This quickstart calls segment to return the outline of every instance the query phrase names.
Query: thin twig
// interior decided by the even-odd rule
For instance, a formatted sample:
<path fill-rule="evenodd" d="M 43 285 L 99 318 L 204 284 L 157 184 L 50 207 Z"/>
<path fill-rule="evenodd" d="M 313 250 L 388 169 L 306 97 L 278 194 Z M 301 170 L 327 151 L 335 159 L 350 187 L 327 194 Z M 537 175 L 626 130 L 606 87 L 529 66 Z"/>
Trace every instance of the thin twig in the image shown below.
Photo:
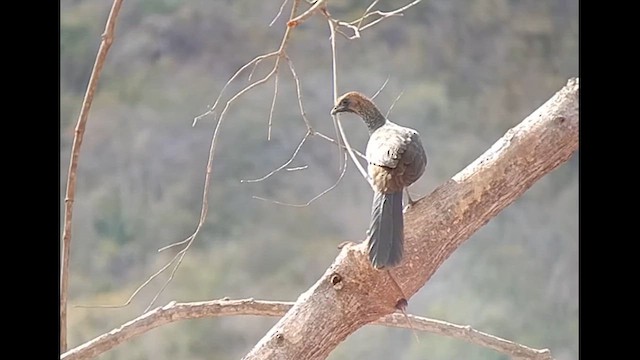
<path fill-rule="evenodd" d="M 389 17 L 394 16 L 403 16 L 402 12 L 415 5 L 421 2 L 423 0 L 414 0 L 414 1 L 400 8 L 393 11 L 388 12 L 376 11 L 368 14 L 364 17 L 368 17 L 375 14 L 381 17 L 377 19 L 360 28 L 360 32 L 368 28 Z"/>
<path fill-rule="evenodd" d="M 308 168 L 308 165 L 303 165 L 305 166 L 301 166 L 290 168 L 283 169 L 286 171 L 292 172 L 295 171 L 304 170 Z"/>
<path fill-rule="evenodd" d="M 335 188 L 339 183 L 342 179 L 346 171 L 347 165 L 347 156 L 345 152 L 343 162 L 344 166 L 338 178 L 335 183 L 308 201 L 304 204 L 297 204 L 287 203 L 275 200 L 265 198 L 257 196 L 252 196 L 252 198 L 259 200 L 270 202 L 276 204 L 285 206 L 298 207 L 306 207 L 319 198 Z"/>
<path fill-rule="evenodd" d="M 69 265 L 73 209 L 73 205 L 75 198 L 75 192 L 78 162 L 85 129 L 93 99 L 107 54 L 114 40 L 116 22 L 123 0 L 114 0 L 106 23 L 101 42 L 91 74 L 75 130 L 71 151 L 71 155 L 67 181 L 65 200 L 65 210 L 62 251 L 60 297 L 60 351 L 65 352 L 67 348 L 67 310 L 69 279 Z"/>
<path fill-rule="evenodd" d="M 347 147 L 345 145 L 339 144 L 339 142 L 332 138 L 319 132 L 314 130 L 313 136 L 314 135 L 316 135 L 334 144 L 339 146 L 346 151 Z M 352 149 L 358 156 L 366 161 L 366 159 L 365 155 L 360 152 L 356 149 Z"/>
<path fill-rule="evenodd" d="M 250 83 L 254 73 L 258 65 L 259 65 L 262 60 L 262 59 L 259 60 L 254 62 L 252 69 L 249 74 L 247 81 L 249 83 Z"/>
<path fill-rule="evenodd" d="M 278 72 L 276 67 L 276 69 L 274 81 L 274 92 L 271 106 L 269 114 L 268 127 L 268 133 L 267 140 L 270 141 L 271 139 L 272 120 L 273 116 L 274 109 L 278 92 Z"/>
<path fill-rule="evenodd" d="M 116 305 L 103 304 L 89 305 L 77 305 L 74 307 L 81 308 L 120 308 L 128 306 L 136 295 L 154 279 L 168 268 L 172 264 L 174 263 L 181 253 L 182 252 L 178 252 L 172 259 L 152 275 L 143 283 L 135 289 L 128 299 L 124 303 Z M 186 242 L 191 239 L 185 239 L 182 243 Z M 167 247 L 160 249 L 159 251 L 166 249 Z"/>
<path fill-rule="evenodd" d="M 308 130 L 307 132 L 301 141 L 296 148 L 294 152 L 290 158 L 283 164 L 269 173 L 259 178 L 255 179 L 242 179 L 240 183 L 251 183 L 263 181 L 289 165 L 294 159 L 298 153 L 302 146 L 311 134 Z"/>
<path fill-rule="evenodd" d="M 404 90 L 399 93 L 399 94 L 392 103 L 385 116 L 385 118 L 389 118 L 388 117 L 396 103 L 400 98 L 403 95 L 404 91 Z"/>
<path fill-rule="evenodd" d="M 309 121 L 306 116 L 306 112 L 304 111 L 304 107 L 302 101 L 302 95 L 300 81 L 295 70 L 295 68 L 292 61 L 289 57 L 285 55 L 285 58 L 294 79 L 295 84 L 298 103 L 301 116 L 306 125 L 307 129 L 311 131 L 312 129 Z"/>
<path fill-rule="evenodd" d="M 325 4 L 324 4 L 326 0 L 317 0 L 308 10 L 301 14 L 297 17 L 289 20 L 287 24 L 290 28 L 298 25 L 309 17 L 317 10 L 321 7 L 325 7 Z"/>
<path fill-rule="evenodd" d="M 356 39 L 361 37 L 360 32 L 372 26 L 389 17 L 396 16 L 403 16 L 402 12 L 422 1 L 423 0 L 414 0 L 414 1 L 402 7 L 392 11 L 385 12 L 377 10 L 376 11 L 368 12 L 377 2 L 376 0 L 370 5 L 364 15 L 354 20 L 349 22 L 333 19 L 337 26 L 336 31 L 346 38 L 350 40 Z M 361 27 L 363 20 L 377 14 L 380 17 Z M 353 35 L 349 36 L 338 27 L 345 27 L 350 29 L 353 31 Z"/>
<path fill-rule="evenodd" d="M 367 8 L 362 16 L 359 21 L 357 27 L 358 29 L 361 28 L 362 22 L 364 21 L 365 17 L 366 14 L 377 4 L 379 0 L 374 0 Z"/>
<path fill-rule="evenodd" d="M 388 75 L 387 77 L 383 84 L 382 85 L 371 98 L 371 100 L 375 99 L 381 92 L 386 86 L 390 78 Z"/>
<path fill-rule="evenodd" d="M 268 26 L 271 27 L 280 16 L 282 12 L 284 7 L 286 4 L 288 0 L 284 0 L 280 7 L 278 12 L 276 15 L 273 19 Z"/>
<path fill-rule="evenodd" d="M 200 302 L 182 303 L 171 302 L 165 306 L 156 308 L 128 322 L 81 345 L 76 347 L 61 355 L 61 360 L 77 360 L 94 358 L 131 339 L 163 325 L 181 320 L 244 315 L 281 317 L 294 306 L 294 302 L 267 301 L 248 299 L 239 300 L 217 300 Z M 476 330 L 468 326 L 462 326 L 446 322 L 408 314 L 409 318 L 414 329 L 459 339 L 480 346 L 490 348 L 511 357 L 522 359 L 552 360 L 549 349 L 535 349 Z M 407 320 L 400 312 L 395 312 L 379 319 L 371 324 L 399 328 L 410 328 Z"/>
<path fill-rule="evenodd" d="M 265 59 L 275 56 L 279 55 L 279 51 L 275 51 L 270 53 L 258 56 L 249 62 L 244 65 L 236 71 L 223 87 L 215 101 L 208 111 L 194 118 L 192 126 L 196 125 L 197 121 L 213 113 L 219 102 L 224 92 L 231 82 L 233 82 L 242 71 L 253 64 L 255 64 L 253 69 L 250 74 L 249 81 L 255 67 L 257 63 Z"/>
<path fill-rule="evenodd" d="M 338 96 L 337 87 L 337 70 L 336 57 L 335 40 L 336 34 L 334 21 L 326 9 L 322 10 L 327 19 L 330 31 L 332 62 L 332 70 L 333 92 L 334 102 L 337 101 Z M 339 119 L 339 114 L 337 114 L 332 116 L 334 124 L 339 130 L 338 138 L 342 138 L 349 154 L 352 160 L 361 174 L 370 185 L 373 186 L 369 176 L 355 156 L 346 136 Z"/>

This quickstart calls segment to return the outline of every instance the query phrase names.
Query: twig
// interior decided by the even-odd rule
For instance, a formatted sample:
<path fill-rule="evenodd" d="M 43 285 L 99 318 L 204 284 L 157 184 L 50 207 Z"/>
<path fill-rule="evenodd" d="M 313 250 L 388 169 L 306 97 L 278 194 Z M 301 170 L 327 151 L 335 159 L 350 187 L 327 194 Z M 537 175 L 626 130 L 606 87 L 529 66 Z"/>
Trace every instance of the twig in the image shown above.
<path fill-rule="evenodd" d="M 345 145 L 339 144 L 339 142 L 332 138 L 319 132 L 314 130 L 313 136 L 314 135 L 316 135 L 336 145 L 345 150 L 348 148 Z M 352 149 L 358 156 L 366 161 L 366 159 L 365 155 L 360 152 L 356 149 Z"/>
<path fill-rule="evenodd" d="M 334 21 L 326 9 L 322 10 L 327 19 L 330 31 L 332 62 L 332 72 L 333 92 L 334 102 L 337 101 L 338 96 L 337 87 L 337 70 L 336 57 L 335 40 L 336 34 Z M 345 144 L 348 152 L 352 160 L 361 174 L 369 184 L 371 186 L 373 186 L 369 176 L 355 156 L 351 146 L 350 145 L 340 122 L 338 114 L 332 116 L 335 125 L 339 130 L 339 138 L 341 137 Z"/>
<path fill-rule="evenodd" d="M 286 4 L 288 0 L 284 0 L 280 7 L 278 12 L 274 18 L 273 19 L 268 26 L 271 27 L 279 17 L 281 14 L 283 10 L 283 9 Z"/>
<path fill-rule="evenodd" d="M 287 203 L 275 200 L 267 199 L 262 197 L 256 196 L 251 197 L 255 199 L 264 201 L 271 202 L 275 204 L 286 206 L 297 207 L 305 207 L 310 205 L 311 203 L 327 193 L 335 188 L 339 183 L 342 179 L 346 171 L 347 165 L 347 157 L 346 152 L 344 155 L 343 168 L 338 178 L 335 183 L 305 203 L 303 204 L 297 204 Z"/>
<path fill-rule="evenodd" d="M 293 161 L 295 157 L 298 153 L 302 146 L 311 134 L 308 130 L 307 132 L 301 141 L 296 148 L 294 152 L 287 162 L 286 162 L 279 167 L 264 176 L 257 179 L 245 179 L 241 180 L 241 183 L 251 183 L 263 181 L 289 165 Z"/>
<path fill-rule="evenodd" d="M 168 268 L 172 264 L 173 264 L 181 253 L 182 252 L 178 252 L 172 259 L 161 268 L 152 275 L 144 282 L 134 290 L 134 291 L 130 296 L 124 303 L 116 305 L 103 304 L 91 305 L 77 305 L 74 307 L 81 308 L 120 308 L 128 306 L 136 295 L 147 285 L 154 279 Z M 179 243 L 184 243 L 191 239 L 188 238 Z M 158 250 L 161 251 L 166 249 L 170 247 L 165 247 Z"/>
<path fill-rule="evenodd" d="M 69 279 L 69 264 L 71 240 L 73 205 L 75 198 L 76 177 L 80 151 L 87 121 L 94 95 L 106 57 L 111 46 L 115 35 L 115 28 L 117 17 L 121 8 L 122 0 L 114 0 L 108 17 L 106 23 L 104 32 L 101 36 L 102 40 L 96 57 L 76 126 L 72 146 L 70 163 L 67 180 L 65 200 L 65 212 L 63 234 L 60 295 L 60 351 L 63 352 L 67 350 L 67 310 Z"/>
<path fill-rule="evenodd" d="M 322 6 L 323 7 L 326 5 L 324 4 L 326 0 L 317 0 L 308 10 L 301 14 L 297 17 L 290 20 L 287 24 L 290 28 L 298 26 L 298 25 L 309 17 L 317 10 Z"/>
<path fill-rule="evenodd" d="M 489 348 L 512 357 L 520 359 L 551 360 L 553 359 L 550 353 L 549 349 L 535 349 L 486 333 L 477 330 L 468 325 L 459 325 L 443 321 L 407 314 L 415 330 L 428 332 L 449 337 L 460 339 L 476 345 Z M 391 327 L 406 328 L 408 325 L 404 316 L 400 313 L 394 313 L 383 318 L 384 324 Z"/>
<path fill-rule="evenodd" d="M 371 98 L 372 100 L 376 98 L 382 91 L 386 86 L 389 80 L 389 76 L 387 76 L 387 77 L 383 84 L 382 85 Z"/>
<path fill-rule="evenodd" d="M 254 67 L 249 76 L 249 81 L 258 63 L 263 60 L 271 57 L 280 55 L 278 51 L 275 51 L 270 53 L 258 56 L 246 64 L 236 71 L 223 87 L 215 101 L 208 111 L 194 118 L 192 126 L 196 125 L 197 121 L 213 113 L 219 102 L 224 92 L 231 82 L 236 79 L 239 74 L 249 66 L 254 65 Z"/>
<path fill-rule="evenodd" d="M 361 25 L 365 18 L 365 15 L 377 4 L 379 0 L 374 0 L 367 8 L 362 16 L 359 21 L 357 27 L 358 29 L 361 28 Z"/>
<path fill-rule="evenodd" d="M 254 73 L 257 67 L 261 61 L 262 59 L 255 61 L 253 64 L 252 70 L 250 72 L 247 81 L 248 82 L 250 83 Z"/>
<path fill-rule="evenodd" d="M 268 127 L 268 133 L 267 140 L 270 141 L 271 139 L 272 120 L 273 116 L 274 109 L 278 92 L 278 72 L 276 67 L 276 69 L 274 81 L 274 93 L 270 110 L 269 114 Z"/>
<path fill-rule="evenodd" d="M 385 118 L 389 118 L 388 117 L 396 103 L 403 94 L 404 92 L 404 90 L 399 93 L 399 94 L 392 103 L 385 116 Z"/>
<path fill-rule="evenodd" d="M 308 137 L 315 135 L 317 135 L 325 139 L 346 149 L 346 148 L 330 137 L 316 131 L 312 128 L 310 122 L 306 116 L 306 114 L 302 100 L 302 95 L 300 81 L 295 69 L 294 65 L 290 58 L 285 53 L 285 58 L 294 79 L 298 103 L 301 116 L 307 128 L 307 132 L 288 161 L 278 168 L 275 169 L 261 178 L 249 180 L 241 180 L 241 182 L 256 182 L 265 180 L 269 177 L 280 171 L 290 164 L 297 155 L 297 154 Z M 303 204 L 290 204 L 267 199 L 259 197 L 254 197 L 261 200 L 274 202 L 278 204 L 292 206 L 308 206 L 310 202 L 305 205 Z M 357 155 L 364 159 L 366 157 L 356 150 Z M 285 170 L 290 171 L 290 169 L 286 169 Z M 334 185 L 331 189 L 335 187 Z M 311 200 L 312 202 L 315 198 Z"/>
<path fill-rule="evenodd" d="M 307 129 L 313 132 L 309 121 L 306 116 L 306 112 L 304 111 L 304 107 L 302 101 L 302 96 L 300 82 L 294 67 L 293 63 L 289 57 L 285 56 L 288 65 L 294 79 L 295 84 L 298 103 L 301 116 L 306 125 Z"/>
<path fill-rule="evenodd" d="M 290 168 L 286 168 L 285 171 L 289 171 L 290 172 L 295 171 L 304 170 L 308 168 L 308 165 L 303 165 L 305 166 L 301 166 Z"/>
<path fill-rule="evenodd" d="M 360 32 L 372 26 L 389 17 L 396 16 L 403 16 L 402 12 L 422 1 L 423 0 L 414 0 L 414 1 L 402 7 L 392 11 L 386 12 L 380 11 L 378 10 L 370 12 L 368 11 L 378 2 L 375 1 L 368 7 L 363 16 L 350 22 L 346 22 L 334 19 L 333 19 L 337 25 L 346 27 L 352 30 L 354 34 L 350 36 L 343 32 L 338 28 L 336 31 L 350 40 L 360 38 Z M 378 15 L 380 17 L 361 27 L 363 20 L 374 15 Z"/>
<path fill-rule="evenodd" d="M 172 302 L 162 307 L 156 308 L 116 328 L 62 354 L 61 360 L 74 360 L 94 358 L 108 351 L 122 343 L 163 325 L 181 320 L 241 315 L 268 316 L 278 317 L 284 315 L 295 304 L 291 302 L 267 301 L 249 299 L 239 300 L 217 300 L 201 302 L 180 303 Z M 463 340 L 476 345 L 489 348 L 512 357 L 540 360 L 552 360 L 549 349 L 535 349 L 506 340 L 474 329 L 469 326 L 463 326 L 409 314 L 407 316 L 415 330 L 428 332 Z M 396 312 L 381 318 L 371 324 L 400 328 L 409 328 L 409 323 L 400 312 Z"/>

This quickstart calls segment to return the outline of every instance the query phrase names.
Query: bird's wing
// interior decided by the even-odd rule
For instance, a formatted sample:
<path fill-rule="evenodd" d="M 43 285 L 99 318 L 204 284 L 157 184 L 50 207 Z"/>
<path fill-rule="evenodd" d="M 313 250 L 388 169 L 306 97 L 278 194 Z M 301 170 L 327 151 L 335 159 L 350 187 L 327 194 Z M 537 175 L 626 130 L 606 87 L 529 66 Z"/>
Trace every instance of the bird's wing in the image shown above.
<path fill-rule="evenodd" d="M 372 133 L 369 139 L 366 150 L 366 156 L 369 163 L 390 168 L 396 168 L 400 161 L 405 161 L 413 159 L 417 147 L 422 148 L 417 131 L 391 123 L 387 123 Z M 409 159 L 405 158 L 405 153 L 409 151 L 406 155 Z"/>

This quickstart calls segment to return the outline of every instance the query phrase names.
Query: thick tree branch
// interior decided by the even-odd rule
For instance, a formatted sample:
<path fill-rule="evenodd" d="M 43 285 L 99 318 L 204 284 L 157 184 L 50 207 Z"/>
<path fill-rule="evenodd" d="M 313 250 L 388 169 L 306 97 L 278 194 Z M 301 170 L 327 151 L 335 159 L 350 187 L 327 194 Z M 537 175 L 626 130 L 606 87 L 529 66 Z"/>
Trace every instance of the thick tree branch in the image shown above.
<path fill-rule="evenodd" d="M 576 77 L 518 125 L 511 129 L 487 151 L 471 164 L 409 209 L 405 215 L 405 253 L 403 263 L 390 270 L 402 289 L 402 295 L 393 286 L 387 272 L 374 270 L 369 263 L 365 243 L 344 246 L 335 261 L 315 284 L 298 298 L 294 306 L 255 346 L 243 359 L 324 359 L 344 339 L 359 328 L 395 311 L 397 305 L 405 295 L 408 299 L 423 286 L 447 258 L 471 235 L 521 195 L 539 179 L 570 158 L 578 148 L 579 83 Z"/>
<path fill-rule="evenodd" d="M 89 81 L 75 130 L 71 152 L 70 164 L 67 179 L 65 202 L 65 211 L 63 232 L 60 291 L 60 353 L 65 352 L 67 348 L 67 305 L 69 281 L 69 265 L 71 238 L 73 207 L 75 196 L 76 177 L 80 151 L 84 133 L 94 95 L 106 57 L 114 39 L 116 20 L 122 4 L 122 0 L 114 0 L 111 10 L 106 23 L 105 30 L 102 35 L 102 40 L 99 49 Z"/>
<path fill-rule="evenodd" d="M 266 316 L 282 316 L 293 306 L 294 302 L 263 301 L 250 299 L 232 300 L 223 299 L 203 302 L 181 303 L 172 302 L 163 307 L 159 307 L 107 333 L 93 339 L 73 349 L 62 355 L 61 359 L 68 360 L 91 359 L 130 339 L 163 325 L 180 320 L 225 316 L 251 315 Z M 460 339 L 479 345 L 493 349 L 511 356 L 520 356 L 530 359 L 550 359 L 549 351 L 532 349 L 476 330 L 468 326 L 462 326 L 417 316 L 409 315 L 414 329 L 425 331 Z M 394 313 L 377 320 L 374 324 L 392 327 L 406 328 L 410 327 L 403 314 Z"/>

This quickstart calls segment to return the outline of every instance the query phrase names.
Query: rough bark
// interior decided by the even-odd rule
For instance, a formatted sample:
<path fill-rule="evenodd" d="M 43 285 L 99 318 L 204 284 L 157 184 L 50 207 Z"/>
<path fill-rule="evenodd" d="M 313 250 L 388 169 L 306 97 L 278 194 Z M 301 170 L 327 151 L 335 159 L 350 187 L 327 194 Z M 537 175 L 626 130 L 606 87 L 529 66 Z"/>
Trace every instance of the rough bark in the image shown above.
<path fill-rule="evenodd" d="M 515 127 L 511 129 L 488 150 L 471 164 L 417 203 L 405 213 L 405 253 L 403 262 L 390 271 L 401 289 L 402 294 L 386 270 L 374 270 L 369 263 L 365 244 L 350 244 L 344 247 L 334 262 L 317 282 L 298 298 L 294 306 L 255 346 L 243 359 L 324 359 L 344 339 L 359 328 L 395 311 L 402 299 L 408 299 L 420 289 L 451 254 L 476 231 L 521 195 L 539 179 L 570 158 L 579 146 L 579 82 L 575 77 L 544 104 Z"/>

